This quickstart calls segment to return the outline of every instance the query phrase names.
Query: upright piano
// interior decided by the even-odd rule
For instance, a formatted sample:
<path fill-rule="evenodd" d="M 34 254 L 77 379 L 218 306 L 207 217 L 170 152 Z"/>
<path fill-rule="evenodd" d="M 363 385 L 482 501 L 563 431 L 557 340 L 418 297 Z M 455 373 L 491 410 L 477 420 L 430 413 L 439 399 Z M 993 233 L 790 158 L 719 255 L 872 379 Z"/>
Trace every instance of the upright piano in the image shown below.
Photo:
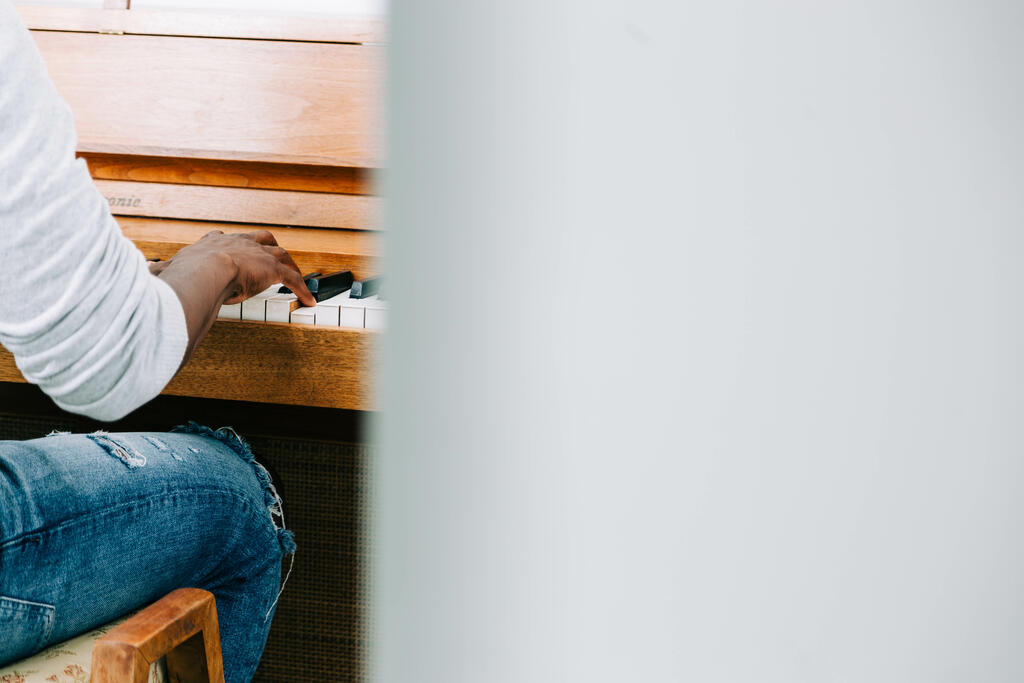
<path fill-rule="evenodd" d="M 18 10 L 34 36 L 58 89 L 75 114 L 79 152 L 124 232 L 149 259 L 166 259 L 213 228 L 233 233 L 269 228 L 304 273 L 350 270 L 358 280 L 380 274 L 379 198 L 374 195 L 374 175 L 381 165 L 381 140 L 384 26 L 382 20 L 234 15 L 200 12 L 22 6 Z M 374 330 L 218 319 L 200 348 L 159 398 L 109 429 L 166 429 L 187 419 L 236 427 L 280 476 L 289 525 L 295 530 L 299 547 L 292 576 L 284 593 L 257 680 L 292 681 L 356 680 L 363 676 L 367 463 L 374 450 L 364 436 L 365 417 L 374 409 L 373 371 L 380 332 Z M 83 418 L 62 413 L 23 380 L 10 355 L 0 347 L 0 438 L 33 438 L 56 428 L 84 431 L 98 426 Z"/>

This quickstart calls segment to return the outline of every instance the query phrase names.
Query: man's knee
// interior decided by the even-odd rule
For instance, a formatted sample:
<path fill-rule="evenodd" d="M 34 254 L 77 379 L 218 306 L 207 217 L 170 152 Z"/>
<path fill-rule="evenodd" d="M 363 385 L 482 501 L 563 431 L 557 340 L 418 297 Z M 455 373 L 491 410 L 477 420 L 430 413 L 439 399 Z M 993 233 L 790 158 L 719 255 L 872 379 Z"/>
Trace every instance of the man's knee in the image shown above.
<path fill-rule="evenodd" d="M 248 443 L 232 429 L 227 427 L 214 430 L 192 422 L 164 436 L 169 443 L 180 443 L 185 448 L 205 452 L 204 447 L 218 452 L 237 473 L 236 481 L 244 484 L 245 491 L 253 506 L 265 512 L 265 519 L 272 528 L 281 553 L 286 554 L 293 552 L 295 548 L 292 533 L 286 529 L 283 504 L 277 488 L 269 472 L 255 458 Z"/>

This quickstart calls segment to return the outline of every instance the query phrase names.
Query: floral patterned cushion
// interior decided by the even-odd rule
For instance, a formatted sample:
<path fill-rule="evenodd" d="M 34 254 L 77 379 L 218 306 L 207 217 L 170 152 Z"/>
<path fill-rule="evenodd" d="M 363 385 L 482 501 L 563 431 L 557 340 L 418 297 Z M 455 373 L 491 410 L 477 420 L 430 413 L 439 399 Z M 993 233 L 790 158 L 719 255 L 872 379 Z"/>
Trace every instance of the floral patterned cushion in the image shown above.
<path fill-rule="evenodd" d="M 122 622 L 123 619 L 98 628 L 87 633 L 46 649 L 29 658 L 5 667 L 0 667 L 0 683 L 88 683 L 90 679 L 90 672 L 93 643 L 100 637 Z M 168 680 L 165 661 L 162 659 L 150 667 L 149 683 L 164 683 Z"/>

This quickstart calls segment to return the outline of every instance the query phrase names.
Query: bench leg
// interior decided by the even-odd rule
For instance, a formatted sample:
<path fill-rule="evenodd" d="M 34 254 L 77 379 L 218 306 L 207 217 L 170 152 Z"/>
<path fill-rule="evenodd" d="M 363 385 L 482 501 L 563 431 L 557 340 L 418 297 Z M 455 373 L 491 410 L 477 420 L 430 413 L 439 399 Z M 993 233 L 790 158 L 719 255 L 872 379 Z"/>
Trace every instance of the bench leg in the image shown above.
<path fill-rule="evenodd" d="M 147 683 L 150 665 L 165 656 L 171 680 L 187 683 L 224 683 L 224 678 L 215 601 L 211 593 L 197 589 L 187 588 L 174 591 L 124 622 L 96 641 L 93 651 L 92 666 L 92 683 Z"/>

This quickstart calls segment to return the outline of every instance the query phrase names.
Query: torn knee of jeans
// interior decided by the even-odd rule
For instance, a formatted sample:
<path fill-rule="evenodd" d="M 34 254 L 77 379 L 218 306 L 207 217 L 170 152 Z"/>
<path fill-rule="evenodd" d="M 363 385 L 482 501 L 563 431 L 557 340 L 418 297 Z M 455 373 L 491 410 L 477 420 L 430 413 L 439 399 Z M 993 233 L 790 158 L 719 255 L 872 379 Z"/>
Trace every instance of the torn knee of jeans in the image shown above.
<path fill-rule="evenodd" d="M 286 527 L 282 500 L 274 485 L 269 473 L 255 458 L 248 443 L 231 427 L 222 427 L 216 430 L 191 421 L 186 425 L 175 427 L 172 432 L 200 435 L 220 441 L 232 449 L 244 462 L 249 463 L 264 493 L 264 501 L 272 524 L 275 529 L 278 543 L 283 555 L 291 555 L 288 571 L 277 594 L 266 613 L 265 620 L 269 619 L 282 593 L 293 568 L 296 545 L 293 532 Z"/>
<path fill-rule="evenodd" d="M 286 555 L 293 554 L 296 549 L 294 535 L 285 524 L 282 501 L 269 473 L 255 458 L 248 443 L 231 427 L 224 427 L 214 430 L 191 420 L 187 425 L 183 425 L 173 428 L 171 433 L 182 433 L 200 435 L 220 441 L 229 447 L 245 462 L 250 464 L 264 493 L 264 501 L 277 534 L 282 553 Z"/>
<path fill-rule="evenodd" d="M 253 460 L 253 455 L 247 442 L 231 427 L 222 427 L 215 430 L 190 420 L 188 424 L 175 427 L 170 432 L 175 433 L 193 434 L 215 439 L 227 445 L 241 457 L 246 462 L 250 464 Z"/>
<path fill-rule="evenodd" d="M 170 450 L 166 443 L 159 439 L 155 437 L 148 435 L 144 434 L 140 436 L 146 441 L 155 447 L 160 451 L 164 451 L 165 452 Z"/>
<path fill-rule="evenodd" d="M 101 430 L 85 436 L 100 446 L 109 454 L 118 459 L 130 469 L 141 467 L 146 465 L 147 461 L 146 457 L 131 447 L 127 445 L 117 441 L 107 432 Z"/>
<path fill-rule="evenodd" d="M 168 453 L 174 460 L 184 462 L 184 458 L 172 449 L 162 440 L 154 436 L 145 434 L 141 434 L 140 437 L 148 443 L 155 447 L 160 452 Z"/>

